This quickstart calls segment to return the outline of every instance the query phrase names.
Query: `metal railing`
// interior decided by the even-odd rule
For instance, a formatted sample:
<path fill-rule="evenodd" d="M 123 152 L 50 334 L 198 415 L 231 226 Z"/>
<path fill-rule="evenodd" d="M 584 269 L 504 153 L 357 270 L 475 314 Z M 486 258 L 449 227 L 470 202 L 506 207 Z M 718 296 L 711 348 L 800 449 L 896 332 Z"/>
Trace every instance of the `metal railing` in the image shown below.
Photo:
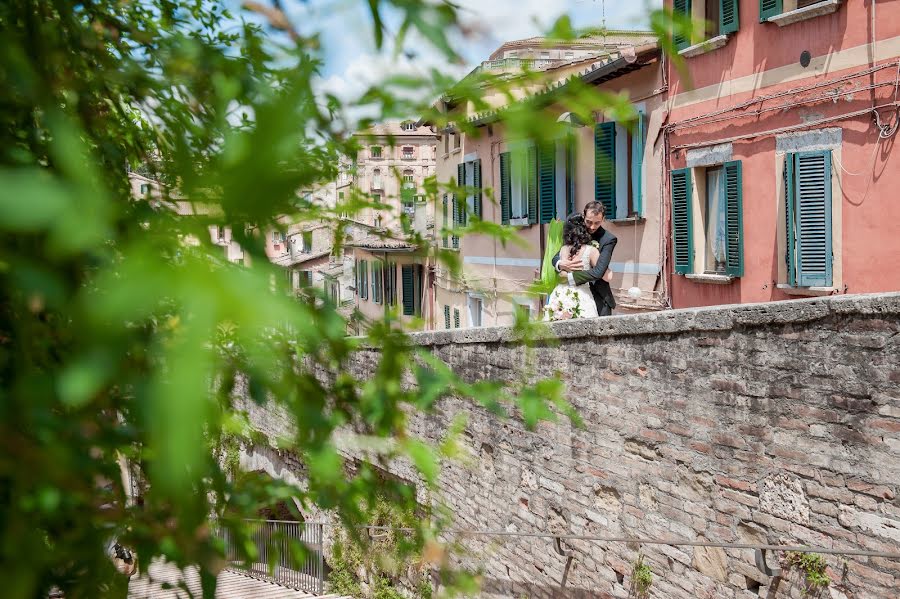
<path fill-rule="evenodd" d="M 254 562 L 249 564 L 245 562 L 235 543 L 232 532 L 216 526 L 217 535 L 224 541 L 226 558 L 231 568 L 243 571 L 254 577 L 287 587 L 318 595 L 324 592 L 323 524 L 276 520 L 247 520 L 250 538 L 257 547 L 259 554 Z M 302 547 L 302 556 L 295 551 Z"/>

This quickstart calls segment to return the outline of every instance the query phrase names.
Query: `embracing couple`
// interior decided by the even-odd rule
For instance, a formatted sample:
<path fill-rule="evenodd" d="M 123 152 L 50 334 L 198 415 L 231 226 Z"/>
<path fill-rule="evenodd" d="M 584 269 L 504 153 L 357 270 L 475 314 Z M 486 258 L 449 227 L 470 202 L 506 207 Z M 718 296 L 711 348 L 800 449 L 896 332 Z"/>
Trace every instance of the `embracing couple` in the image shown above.
<path fill-rule="evenodd" d="M 612 274 L 608 269 L 617 239 L 613 234 L 603 228 L 605 211 L 602 202 L 593 201 L 588 203 L 583 212 L 569 217 L 563 228 L 563 246 L 551 262 L 563 278 L 552 292 L 547 305 L 558 315 L 554 319 L 575 317 L 586 318 L 611 315 L 615 302 L 609 283 Z M 572 305 L 576 306 L 574 312 L 570 309 Z"/>

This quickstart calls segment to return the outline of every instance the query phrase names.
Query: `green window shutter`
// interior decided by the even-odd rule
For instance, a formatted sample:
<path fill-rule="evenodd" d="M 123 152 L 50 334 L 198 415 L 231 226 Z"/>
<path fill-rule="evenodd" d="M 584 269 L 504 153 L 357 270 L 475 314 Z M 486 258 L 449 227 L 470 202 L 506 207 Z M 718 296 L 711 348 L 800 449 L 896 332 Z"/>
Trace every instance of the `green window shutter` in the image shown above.
<path fill-rule="evenodd" d="M 463 192 L 463 201 L 458 202 L 457 206 L 459 211 L 458 222 L 461 225 L 465 226 L 467 221 L 467 210 L 466 201 L 468 190 Z M 461 162 L 458 166 L 458 170 L 457 185 L 462 188 L 466 186 L 465 177 L 465 164 Z"/>
<path fill-rule="evenodd" d="M 474 191 L 473 206 L 473 212 L 479 219 L 483 218 L 482 213 L 482 196 L 481 192 L 482 186 L 481 159 L 478 159 L 473 162 L 473 185 L 475 189 Z"/>
<path fill-rule="evenodd" d="M 556 149 L 554 143 L 546 143 L 539 148 L 539 174 L 540 218 L 540 223 L 549 223 L 554 217 L 556 212 L 555 181 L 555 155 Z"/>
<path fill-rule="evenodd" d="M 372 274 L 373 280 L 372 284 L 373 290 L 373 298 L 375 303 L 380 304 L 382 303 L 382 286 L 383 282 L 382 273 L 382 266 L 380 262 L 373 262 L 372 267 Z"/>
<path fill-rule="evenodd" d="M 454 328 L 460 328 L 460 312 L 458 308 L 454 308 L 453 312 L 454 320 Z"/>
<path fill-rule="evenodd" d="M 526 175 L 528 184 L 528 223 L 533 224 L 538 223 L 538 154 L 536 148 L 533 146 L 528 148 L 527 152 L 526 167 L 527 171 Z"/>
<path fill-rule="evenodd" d="M 692 10 L 691 0 L 673 0 L 673 13 L 684 15 L 690 18 Z M 691 45 L 691 40 L 687 37 L 681 34 L 673 34 L 673 40 L 676 50 L 681 50 Z"/>
<path fill-rule="evenodd" d="M 671 172 L 672 202 L 672 214 L 674 266 L 676 274 L 688 274 L 693 272 L 692 209 L 692 185 L 690 169 L 680 169 Z"/>
<path fill-rule="evenodd" d="M 451 194 L 451 209 L 453 216 L 453 224 L 454 228 L 460 225 L 460 213 L 459 204 L 456 194 Z M 459 248 L 459 235 L 452 235 L 452 248 Z"/>
<path fill-rule="evenodd" d="M 643 161 L 645 149 L 646 131 L 646 116 L 642 111 L 638 111 L 638 118 L 632 136 L 631 178 L 633 199 L 632 197 L 632 208 L 635 214 L 639 216 L 643 215 Z"/>
<path fill-rule="evenodd" d="M 360 263 L 360 295 L 362 299 L 368 299 L 368 265 L 367 261 L 361 260 Z"/>
<path fill-rule="evenodd" d="M 738 0 L 720 0 L 720 9 L 719 32 L 721 35 L 738 32 L 739 27 L 739 19 Z"/>
<path fill-rule="evenodd" d="M 743 247 L 742 194 L 742 161 L 732 161 L 724 163 L 724 175 L 725 183 L 724 188 L 726 216 L 726 274 L 737 277 L 743 276 L 744 272 Z"/>
<path fill-rule="evenodd" d="M 444 317 L 445 329 L 450 329 L 450 309 L 449 305 L 444 305 Z"/>
<path fill-rule="evenodd" d="M 509 152 L 500 153 L 500 192 L 501 224 L 509 224 L 511 216 L 511 190 L 510 167 L 510 162 L 511 156 Z"/>
<path fill-rule="evenodd" d="M 448 221 L 448 198 L 447 194 L 443 194 L 442 201 L 442 207 L 443 227 L 447 229 L 450 224 Z M 447 249 L 449 245 L 449 240 L 448 235 L 444 234 L 442 237 L 442 246 Z"/>
<path fill-rule="evenodd" d="M 832 285 L 832 270 L 831 159 L 831 151 L 817 151 L 795 153 L 795 218 L 797 238 L 797 285 L 802 287 L 823 286 L 827 287 Z"/>
<path fill-rule="evenodd" d="M 781 14 L 783 11 L 783 4 L 782 0 L 759 0 L 759 15 L 760 22 L 765 22 L 771 17 Z"/>
<path fill-rule="evenodd" d="M 614 122 L 595 124 L 594 138 L 595 154 L 595 200 L 603 203 L 605 210 L 605 218 L 610 219 L 616 218 L 616 183 L 615 178 L 616 166 L 615 143 L 616 128 Z"/>
<path fill-rule="evenodd" d="M 386 262 L 385 265 L 386 270 L 385 283 L 387 290 L 385 296 L 386 303 L 390 305 L 395 305 L 396 301 L 397 288 L 396 281 L 396 264 L 392 262 Z"/>
<path fill-rule="evenodd" d="M 796 255 L 795 247 L 796 235 L 794 208 L 795 201 L 794 184 L 795 175 L 794 170 L 794 154 L 787 154 L 785 157 L 784 174 L 785 194 L 785 209 L 786 225 L 785 229 L 786 237 L 785 242 L 786 252 L 785 256 L 787 271 L 787 283 L 792 286 L 796 286 L 796 263 L 795 259 Z"/>
<path fill-rule="evenodd" d="M 415 299 L 414 294 L 413 265 L 406 264 L 401 266 L 402 287 L 403 299 L 402 297 L 403 314 L 409 316 L 415 315 Z"/>

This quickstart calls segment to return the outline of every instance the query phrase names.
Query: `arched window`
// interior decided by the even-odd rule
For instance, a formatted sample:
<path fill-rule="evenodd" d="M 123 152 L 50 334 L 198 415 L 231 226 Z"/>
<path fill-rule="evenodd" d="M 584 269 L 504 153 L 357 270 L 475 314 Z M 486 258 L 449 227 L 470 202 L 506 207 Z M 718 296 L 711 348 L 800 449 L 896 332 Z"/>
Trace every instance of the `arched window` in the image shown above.
<path fill-rule="evenodd" d="M 372 179 L 372 189 L 377 190 L 382 189 L 382 177 L 380 169 L 374 169 Z"/>
<path fill-rule="evenodd" d="M 413 121 L 406 121 L 401 124 L 401 126 L 402 130 L 407 131 L 415 131 L 417 128 L 416 123 Z"/>

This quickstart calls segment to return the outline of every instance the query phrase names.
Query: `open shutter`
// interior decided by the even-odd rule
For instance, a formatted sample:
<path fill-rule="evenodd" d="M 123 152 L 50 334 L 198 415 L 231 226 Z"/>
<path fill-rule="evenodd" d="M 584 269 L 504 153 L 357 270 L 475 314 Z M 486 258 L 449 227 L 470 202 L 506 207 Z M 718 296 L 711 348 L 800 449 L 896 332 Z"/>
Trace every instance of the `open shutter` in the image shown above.
<path fill-rule="evenodd" d="M 673 0 L 673 12 L 690 18 L 691 14 L 691 0 Z M 691 45 L 691 40 L 686 36 L 679 33 L 673 35 L 673 40 L 676 50 L 681 50 Z"/>
<path fill-rule="evenodd" d="M 533 146 L 528 148 L 527 153 L 526 165 L 528 185 L 527 184 L 528 194 L 528 215 L 529 223 L 533 224 L 538 222 L 538 156 L 536 148 Z"/>
<path fill-rule="evenodd" d="M 739 27 L 739 21 L 738 0 L 720 0 L 720 11 L 719 34 L 726 34 L 738 32 Z"/>
<path fill-rule="evenodd" d="M 442 219 L 444 229 L 448 228 L 451 224 L 448 220 L 448 198 L 447 194 L 443 194 L 442 199 Z M 442 237 L 442 245 L 445 249 L 449 247 L 449 237 L 445 233 Z"/>
<path fill-rule="evenodd" d="M 451 194 L 451 209 L 453 217 L 453 227 L 455 228 L 460 225 L 460 215 L 459 202 L 457 198 L 457 194 Z M 459 248 L 459 235 L 452 235 L 451 239 L 453 248 Z"/>
<path fill-rule="evenodd" d="M 445 329 L 450 329 L 450 309 L 449 305 L 444 305 L 444 319 Z"/>
<path fill-rule="evenodd" d="M 362 299 L 368 299 L 368 262 L 363 260 L 364 261 L 360 261 L 360 293 Z"/>
<path fill-rule="evenodd" d="M 406 264 L 401 266 L 402 288 L 403 297 L 402 298 L 403 314 L 409 316 L 414 315 L 415 309 L 415 290 L 413 274 L 413 265 Z"/>
<path fill-rule="evenodd" d="M 632 209 L 637 216 L 643 215 L 643 161 L 645 148 L 646 128 L 646 116 L 642 111 L 638 111 L 638 119 L 635 125 L 632 135 L 631 178 L 632 196 Z"/>
<path fill-rule="evenodd" d="M 468 190 L 464 190 L 463 201 L 457 201 L 457 208 L 459 212 L 457 217 L 457 221 L 459 224 L 464 226 L 466 222 L 467 211 L 465 198 L 467 198 Z M 465 174 L 465 163 L 460 163 L 458 166 L 458 170 L 457 183 L 460 188 L 466 187 Z"/>
<path fill-rule="evenodd" d="M 482 217 L 482 196 L 481 191 L 482 187 L 481 160 L 478 159 L 473 162 L 473 185 L 475 189 L 473 191 L 473 212 L 480 220 Z"/>
<path fill-rule="evenodd" d="M 596 123 L 594 133 L 595 159 L 595 200 L 603 203 L 605 211 L 605 219 L 616 219 L 616 199 L 615 195 L 616 186 L 615 175 L 616 167 L 615 144 L 616 127 L 614 122 Z"/>
<path fill-rule="evenodd" d="M 551 143 L 546 143 L 540 146 L 539 153 L 539 171 L 540 223 L 548 223 L 554 218 L 556 210 L 555 186 L 555 155 L 556 151 L 555 144 Z"/>
<path fill-rule="evenodd" d="M 725 195 L 726 225 L 726 274 L 737 277 L 743 276 L 744 271 L 743 248 L 742 203 L 742 161 L 732 161 L 724 163 L 724 175 L 725 183 L 723 191 Z"/>
<path fill-rule="evenodd" d="M 759 8 L 760 22 L 765 22 L 771 17 L 781 14 L 783 11 L 783 4 L 782 0 L 759 0 Z"/>
<path fill-rule="evenodd" d="M 816 152 L 802 152 L 795 154 L 796 213 L 795 217 L 797 237 L 797 285 L 802 287 L 832 286 L 831 183 L 831 151 L 818 151 Z"/>
<path fill-rule="evenodd" d="M 693 251 L 691 206 L 692 202 L 692 185 L 690 169 L 680 169 L 671 172 L 673 242 L 674 262 L 675 274 L 688 274 L 693 272 Z"/>
<path fill-rule="evenodd" d="M 796 286 L 796 251 L 795 242 L 796 238 L 795 215 L 795 190 L 794 181 L 795 177 L 794 160 L 794 154 L 787 154 L 785 157 L 784 174 L 785 194 L 785 213 L 786 221 L 785 232 L 786 236 L 785 241 L 786 252 L 785 256 L 787 273 L 787 283 L 792 286 Z"/>
<path fill-rule="evenodd" d="M 500 194 L 501 224 L 509 224 L 511 216 L 511 191 L 510 164 L 511 156 L 509 152 L 500 153 Z"/>

